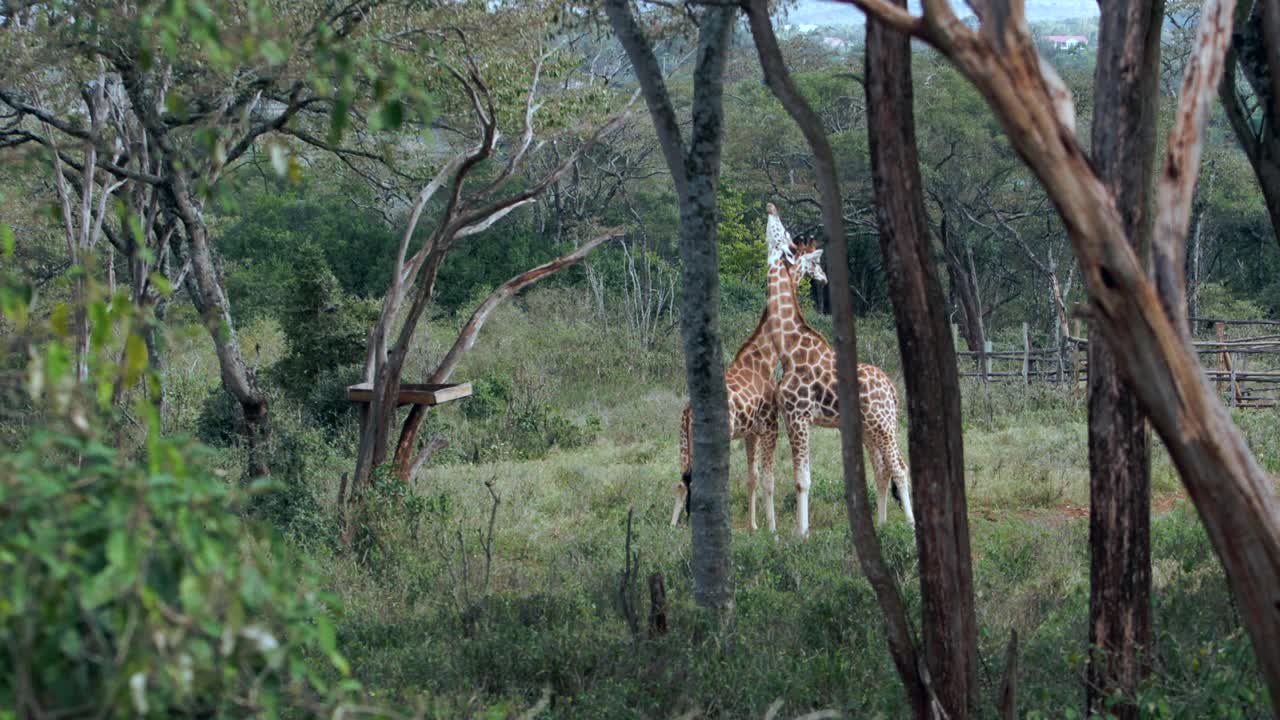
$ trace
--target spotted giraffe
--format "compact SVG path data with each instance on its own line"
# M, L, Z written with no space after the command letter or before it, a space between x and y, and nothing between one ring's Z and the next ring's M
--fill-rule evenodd
M749 526L752 532L757 531L757 486L762 479L766 520L769 530L776 533L776 518L774 500L774 458L778 435L777 384L775 379L778 356L767 330L768 311L766 307L755 329L741 347L726 371L725 380L728 393L731 439L743 438L747 460L747 489L749 501ZM683 410L680 440L681 481L675 485L676 499L672 514L672 526L678 525L682 507L688 511L692 461L692 424L691 407L687 402ZM814 264L804 272L824 283L825 277L820 265ZM797 272L793 282L797 282L805 275Z
M797 497L797 528L802 537L808 533L808 494L810 487L810 426L837 427L839 420L836 389L835 353L824 337L806 323L796 299L796 276L810 272L809 267L819 263L822 251L795 245L782 224L775 206L770 202L767 231L769 253L768 294L766 305L769 333L782 364L782 378L778 386L779 409L784 419L792 449ZM877 488L878 523L887 522L887 500L892 481L909 522L914 523L907 479L907 466L897 444L897 393L892 381L882 370L872 365L860 364L858 370L864 441L872 462Z

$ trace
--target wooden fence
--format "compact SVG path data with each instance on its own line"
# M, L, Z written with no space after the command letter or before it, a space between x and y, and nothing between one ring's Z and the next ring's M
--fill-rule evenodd
M1280 326L1280 320L1229 320L1209 318L1191 318L1197 328L1213 328L1211 337L1194 339L1193 344L1200 357L1207 377L1214 382L1232 407L1264 408L1276 406L1280 401L1280 333L1228 337L1228 328L1243 328L1247 331L1259 327ZM972 370L959 373L963 377L979 378L984 382L1022 382L1084 383L1087 379L1087 342L1077 322L1074 335L1064 338L1059 347L1037 348L1032 346L1028 325L1023 323L1023 341L1021 349L997 350L988 340L983 351L957 351L957 355L972 362Z

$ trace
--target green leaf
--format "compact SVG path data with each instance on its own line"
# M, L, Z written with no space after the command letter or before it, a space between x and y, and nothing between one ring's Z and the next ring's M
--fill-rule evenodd
M0 223L0 249L2 249L4 256L12 258L15 253L16 246L14 233L12 227L7 224Z
M60 302L54 308L50 316L50 324L55 332L62 338L69 337L71 333L70 326L70 308L68 304L64 302Z
M273 40L268 39L262 43L260 50L263 57L272 65L278 65L282 64L287 60L287 56L284 50Z
M146 369L148 364L148 356L146 346L142 337L136 334L130 334L126 340L125 357L126 383L132 386Z
M172 295L173 291L173 287L169 280L163 275L157 272L152 272L149 277L151 283L161 295L168 297Z

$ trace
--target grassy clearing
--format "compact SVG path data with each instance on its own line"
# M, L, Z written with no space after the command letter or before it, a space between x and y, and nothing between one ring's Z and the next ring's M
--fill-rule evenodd
M317 522L286 524L289 535L325 569L324 584L344 602L338 623L339 645L375 702L422 707L433 717L502 716L530 707L549 691L549 716L569 718L670 717L692 712L705 717L761 717L780 699L780 718L831 707L850 717L902 717L905 703L886 650L877 605L850 552L835 431L816 433L811 538L796 540L789 450L783 441L777 456L779 535L747 532L743 453L735 442L732 473L736 607L728 624L710 628L691 602L688 527L668 527L677 462L677 420L683 400L675 338L656 348L636 347L621 330L600 330L560 292L553 291L498 313L458 378L514 378L511 407L542 406L583 430L581 446L528 451L502 437L520 429L499 414L469 418L460 402L440 410L431 422L454 440L454 450L426 470L408 495L398 492L369 504L377 536L354 558L333 552L330 531L338 477L349 470L354 428L349 418L330 431L309 426L306 412L284 401L275 405L280 433L305 450L304 486L318 501ZM1082 395L1054 387L964 386L965 457L980 631L982 696L990 703L1003 670L1003 651L1010 629L1018 630L1022 648L1021 701L1032 717L1063 717L1082 704L1088 594L1087 522L1078 516L1088 503L1086 433ZM1156 637L1152 680L1142 696L1151 717L1261 717L1266 711L1264 695L1217 561L1189 505L1172 497L1179 487L1166 455L1154 452L1154 491L1160 506L1153 525ZM643 577L661 571L667 582L672 631L659 641L632 636L622 611L620 581L627 510L633 510L641 581L631 592L643 618L648 606ZM895 504L881 539L912 612L919 604L913 535ZM1280 461L1275 413L1254 413L1237 418L1264 464ZM895 375L892 333L884 320L862 326L859 340ZM260 324L243 335L266 359L281 353L278 331ZM483 539L492 507L486 482L499 494L487 572ZM171 375L206 362L193 345L169 366ZM199 404L178 394L169 408L175 419L199 415ZM425 356L443 344L447 322L432 328ZM240 466L236 449L222 451L228 471Z

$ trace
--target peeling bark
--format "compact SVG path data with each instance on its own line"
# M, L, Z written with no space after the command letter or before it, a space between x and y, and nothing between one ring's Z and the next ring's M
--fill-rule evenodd
M1101 711L1104 701L1124 698L1108 707L1121 719L1137 718L1138 709L1132 700L1149 667L1146 650L1150 643L1150 440L1137 396L1124 385L1110 348L1103 339L1102 330L1090 324L1088 351L1088 432L1090 480L1090 577L1089 642L1085 702L1088 713ZM1152 227L1152 168L1154 160L1159 68L1159 37L1164 1L1110 0L1102 4L1095 84L1095 115L1092 132L1092 157L1098 176L1114 196L1129 243L1139 258L1148 256Z

